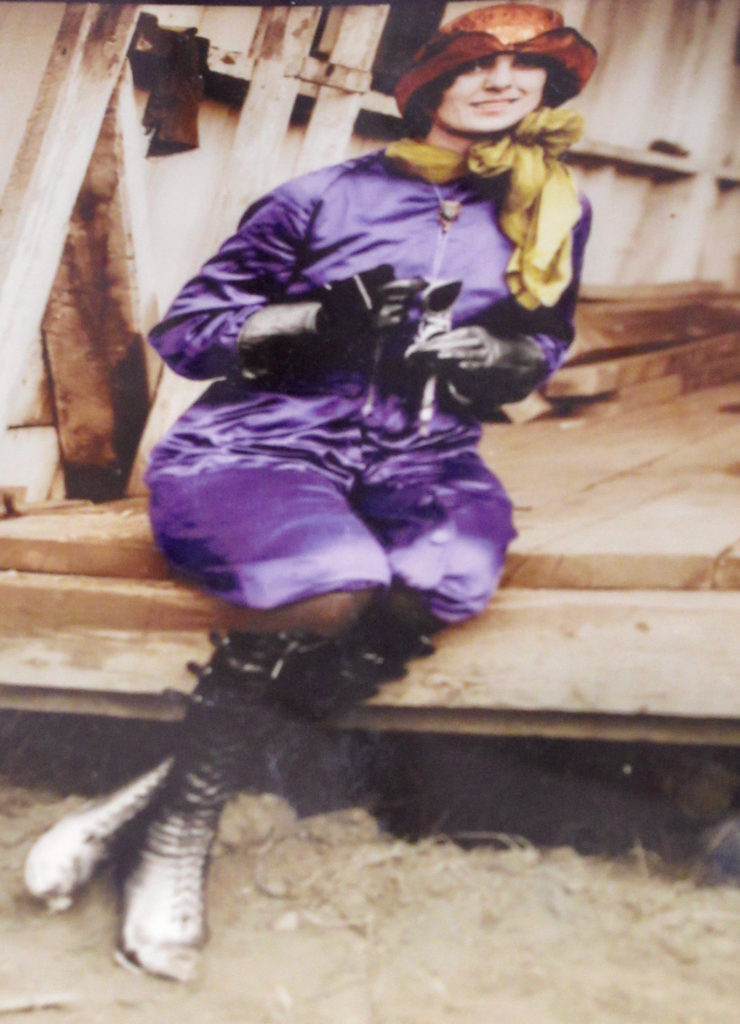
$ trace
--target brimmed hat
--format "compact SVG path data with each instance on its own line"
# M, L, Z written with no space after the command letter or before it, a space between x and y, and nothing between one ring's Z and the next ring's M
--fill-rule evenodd
M566 73L567 87L558 97L557 103L564 102L581 91L594 69L597 57L595 48L574 29L565 27L561 13L534 4L518 3L504 3L470 12L443 26L414 57L412 65L401 77L395 91L396 101L402 114L413 96L422 88L454 70L484 57L506 52L544 57L560 65Z

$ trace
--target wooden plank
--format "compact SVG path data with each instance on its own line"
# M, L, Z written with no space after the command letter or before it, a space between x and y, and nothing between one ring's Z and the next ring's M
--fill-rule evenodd
M735 625L740 608L740 593L521 591L501 591L484 613L468 625L447 629L433 658L416 662L407 679L384 686L383 695L374 701L385 706L411 706L571 711L576 713L657 714L740 717L740 694L736 683L740 638Z
M660 300L654 303L645 301L623 302L588 302L579 304L576 315L576 341L569 355L568 364L572 365L601 358L608 354L615 356L633 354L673 343L681 343L740 330L740 303L728 301L703 301L681 300L676 298L665 304Z
M595 401L588 400L568 407L568 416L590 420L610 419L614 420L636 409L641 409L665 402L673 401L691 389L686 386L683 377L677 373L627 387L601 396Z
M73 495L106 499L121 496L147 414L149 399L143 332L144 328L133 239L131 203L136 201L130 194L118 113L120 87L105 115L95 149L72 214L62 260L54 282L42 326L54 387L55 416L68 481ZM148 306L152 301L151 285L144 285L149 291Z
M740 428L730 410L740 401L740 385L731 385L702 395L686 396L669 405L647 408L605 423L559 420L529 424L525 432L494 424L485 430L482 455L513 497L520 536L509 552L505 581L516 586L674 588L725 586L715 570L725 548L736 540L737 471L732 453L740 449ZM167 578L167 568L154 556L145 503L140 500L63 514L28 515L0 522L0 568L137 578Z
M740 723L733 719L647 715L642 713L634 715L586 714L477 708L472 710L428 707L387 707L365 704L348 713L334 723L339 728L378 731L419 732L441 734L511 737L535 737L568 740L577 740L734 746L740 746Z
M550 399L594 396L610 392L672 374L678 374L689 377L714 363L723 362L740 354L740 331L732 331L726 334L695 342L681 344L649 354L628 356L564 368L558 371L545 387L545 396ZM724 380L734 380L734 373L730 373Z
M105 716L140 720L179 721L184 717L185 710L180 694L161 694L119 693L111 691L50 688L42 685L26 686L0 683L0 708L11 710L44 713Z
M141 120L137 106L130 63L126 61L119 79L113 108L117 135L117 188L116 201L120 224L119 238L124 242L123 254L130 263L129 277L132 290L129 308L133 328L144 337L158 321L160 313L157 291L154 284L155 264L152 242L150 197L148 193L145 166L148 140L141 128ZM144 345L149 397L153 398L160 372L160 361L150 346Z
M134 26L136 7L73 3L67 7L40 89L25 139L16 158L4 196L0 235L0 356L4 372L0 380L0 432L7 426L9 401L21 373L30 346L37 337L47 298L64 245L67 224L94 146L112 88L118 76Z
M155 549L144 502L131 502L77 509L74 513L60 511L43 514L25 514L0 521L0 568L32 572L114 577L128 579L169 579L173 575L164 559Z
M301 170L309 171L339 161L345 157L362 101L362 94L353 86L349 92L336 81L319 87L316 101L300 152L299 163ZM330 64L350 71L369 72L388 16L389 6L385 5L345 7L330 57Z
M205 664L212 650L207 633L201 630L157 630L97 629L81 626L55 630L37 624L22 633L13 634L4 627L0 628L0 682L6 687L42 687L47 691L64 690L142 695L161 695L169 689L184 693L191 692L196 680L186 667L189 660Z
M22 376L10 398L8 413L8 427L31 426L52 426L54 422L53 404L45 362L42 340L40 336L29 348L25 367Z
M740 641L736 625L740 608L739 593L520 591L502 591L484 614L462 626L450 628L440 635L435 656L415 662L405 680L386 685L373 705L404 708L490 709L583 714L696 716L736 720L740 715L737 669ZM9 603L0 650L0 683L88 688L126 692L161 692L166 686L193 686L182 670L187 657L203 658L207 628L199 611L184 605L175 622L170 601L154 583L136 589L152 615L149 622L119 597L123 584L96 580L92 595L78 581L56 584L57 602L50 601L50 579L42 578L1 586L4 603L13 591L21 610ZM72 621L94 598L97 593L97 621ZM224 626L218 618L207 625Z
M42 501L46 499L52 486L59 463L59 448L55 427L13 427L0 436L0 487L16 487L25 489L25 500L30 501Z
M690 302L709 299L727 297L726 292L721 280L708 280L697 279L691 280L649 284L643 283L626 286L622 285L602 284L584 285L579 290L579 303L593 302L660 303Z
M506 582L515 586L566 587L634 587L704 589L732 586L732 573L721 569L740 533L738 509L737 464L730 455L740 444L740 424L735 417L719 412L714 432L660 452L654 449L652 458L636 461L628 471L594 473L571 482L571 489L552 490L531 509L517 514L520 537L512 547L507 564ZM530 496L536 485L533 481L528 492L509 486L515 503ZM533 470L541 469L544 482L544 466L535 456ZM567 478L568 468L565 458L559 463ZM552 444L552 456L557 460L557 445ZM622 433L623 444L630 446L629 437ZM604 425L618 431L618 422ZM598 453L598 443L588 450Z
M485 428L479 451L485 462L493 468L513 498L518 515L529 514L541 525L560 508L568 508L568 520L576 516L588 497L623 481L625 507L639 499L641 488L649 489L653 472L659 488L665 487L668 475L659 469L666 459L686 453L679 482L691 487L697 479L720 476L730 484L736 476L737 420L735 413L740 406L740 385L735 383L685 396L674 402L635 412L616 421L590 423L578 419L534 422L523 431L513 431L506 425L491 424ZM578 519L573 519L573 529L577 529Z
M0 5L0 95L12 98L12 102L3 103L0 108L0 197L5 187L16 155L21 144L43 74L64 14L64 6L54 2L36 2L32 6L19 2L5 2Z

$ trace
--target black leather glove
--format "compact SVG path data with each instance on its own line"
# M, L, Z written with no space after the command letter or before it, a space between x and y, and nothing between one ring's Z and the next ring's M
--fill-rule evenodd
M549 367L541 348L535 339L526 335L520 335L513 338L498 338L479 325L470 325L451 332L441 341L437 355L440 376L447 382L450 395L462 405L469 405L477 417L487 419L502 404L520 401L540 385L547 375ZM444 339L445 348L440 345Z
M394 279L394 268L386 263L376 267L324 285L308 296L321 304L316 323L317 332L332 341L354 340L358 335L364 335L374 328L374 317L379 305L381 288Z

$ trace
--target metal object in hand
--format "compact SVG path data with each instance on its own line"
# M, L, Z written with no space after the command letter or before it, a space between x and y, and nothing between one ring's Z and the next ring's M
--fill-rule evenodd
M452 310L462 288L462 282L457 280L431 283L421 293L422 315L412 344L405 352L406 359L425 352L428 342L439 335L450 331L452 324ZM432 373L424 384L419 415L420 435L428 436L436 405L437 374Z

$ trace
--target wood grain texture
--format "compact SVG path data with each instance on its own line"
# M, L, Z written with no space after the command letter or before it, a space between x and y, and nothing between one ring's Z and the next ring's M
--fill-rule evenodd
M646 714L740 718L740 697L736 683L740 638L735 627L740 611L740 594L640 592L512 591L501 592L484 614L468 624L448 629L439 638L435 657L414 662L406 679L385 686L373 703L400 707L481 708L625 715ZM110 689L136 693L191 686L180 668L189 655L202 659L207 634L198 612L182 609L177 623L171 616L171 604L163 622L156 614L145 629L132 609L113 597L117 585L96 582L99 604L106 603L109 621L72 622L68 612L28 619L20 611L4 624L0 650L0 683ZM165 612L165 594L145 596L159 587L137 587L140 604ZM79 604L83 590L79 580L65 587L64 605ZM19 583L15 595L22 602Z
M33 426L10 429L0 436L0 488L22 488L25 492L25 500L31 502L45 500L51 490L60 461L60 455L56 430L51 426Z
M545 387L545 395L548 399L595 396L639 384L673 374L678 374L686 378L687 382L704 380L698 373L715 364L729 364L719 369L720 380L711 381L717 383L734 379L734 359L740 352L740 331L732 331L726 334L695 342L680 344L648 354L632 355L580 365L564 367L553 376Z
M4 369L0 382L0 431L7 425L9 400L25 364L29 347L36 340L47 298L63 248L69 217L93 149L109 98L124 59L136 15L134 6L81 5L68 5L39 91L23 144L19 150L4 193L0 235L0 357ZM27 300L18 302L20 294Z

